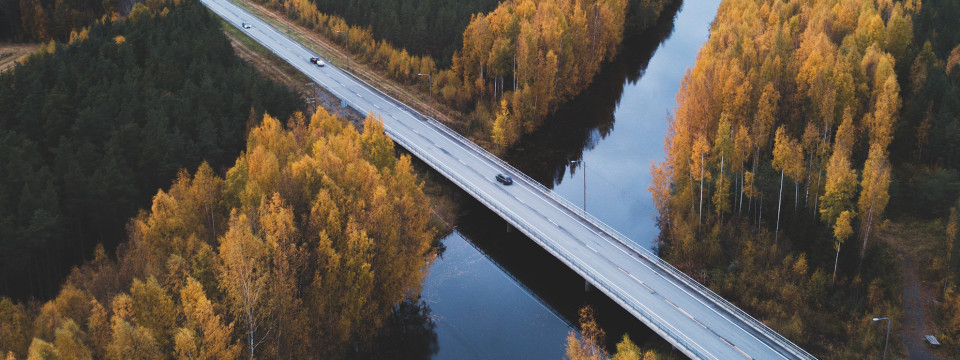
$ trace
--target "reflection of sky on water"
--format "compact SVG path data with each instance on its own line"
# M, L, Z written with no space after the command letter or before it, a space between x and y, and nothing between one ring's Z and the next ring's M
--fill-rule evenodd
M655 225L656 212L648 187L651 181L650 164L662 161L664 157L663 148L668 126L667 117L676 107L675 96L686 70L694 65L698 49L706 41L710 23L715 15L720 0L700 0L686 3L676 18L673 32L651 58L641 78L634 84L625 86L619 104L614 112L615 129L584 152L587 172L587 211L643 246L651 248L659 231ZM583 200L583 178L578 165L573 174L567 171L562 179L557 180L555 191L579 206Z
M628 41L618 60L606 65L587 92L559 109L549 127L527 137L506 159L528 175L550 186L578 207L583 202L583 180L580 165L571 170L567 161L583 157L587 161L587 211L644 246L651 247L658 231L654 223L655 209L648 191L650 163L662 161L667 114L676 106L674 98L686 69L693 66L698 48L707 38L707 32L720 0L699 0L685 5L672 23L668 18L642 37ZM525 258L517 259L504 254L516 252L504 241L516 241L515 236L493 239L485 237L500 237L497 232L472 231L466 232L490 257L477 249L457 230L443 240L447 250L432 266L423 288L422 297L432 311L439 348L434 359L559 359L563 356L565 339L578 307L597 294L577 293L578 284L569 288L545 283L554 278L536 265L522 264ZM634 340L666 343L651 332L629 330ZM571 272L555 276L560 282L577 282L578 278ZM458 222L483 221L497 223L488 219L473 220L469 214ZM630 329L640 322L620 319L629 323L621 328ZM600 326L614 328L624 324L604 323ZM502 266L490 258L504 260ZM491 225L474 224L475 229ZM528 272L511 274L505 270Z
M434 358L441 359L526 359L545 358L560 359L563 355L563 343L570 327L498 267L463 238L460 233L455 231L443 240L446 247L442 258L437 260L431 268L431 274L425 282L422 297L431 308L438 338L439 351Z

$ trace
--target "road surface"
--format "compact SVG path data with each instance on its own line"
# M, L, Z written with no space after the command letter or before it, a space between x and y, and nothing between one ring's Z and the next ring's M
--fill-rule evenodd
M361 113L375 113L381 116L387 133L392 139L487 206L610 297L691 358L712 359L804 359L812 356L654 255L491 154L437 122L427 118L327 62L324 68L308 62L315 54L268 24L226 0L201 0L207 7L260 43ZM514 177L514 185L504 186L493 179L500 172Z

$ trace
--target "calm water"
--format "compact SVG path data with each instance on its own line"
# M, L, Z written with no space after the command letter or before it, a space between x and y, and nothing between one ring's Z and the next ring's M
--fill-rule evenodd
M667 130L667 116L676 105L674 98L686 69L693 66L697 50L707 40L709 25L715 15L719 0L688 1L673 18L671 9L655 28L627 40L619 58L606 66L586 92L560 109L549 127L527 137L506 159L519 169L578 205L584 201L583 163L571 165L570 160L582 160L586 165L586 207L588 211L642 245L652 249L658 231L653 220L656 212L647 188L650 182L649 165L663 159L663 140ZM597 310L599 323L608 331L608 344L614 343L626 332L642 346L670 349L670 345L597 290L585 290L583 280L528 239L470 197L459 193L462 212L455 231L442 240L446 250L432 266L422 292L422 310L433 323L427 327L428 346L407 356L438 359L559 359L563 357L565 338L577 321L577 310L588 303Z
M676 107L675 96L686 70L694 65L697 51L707 38L710 23L715 16L719 0L686 1L671 26L658 29L666 39L661 45L656 35L639 37L626 45L619 59L605 68L592 88L560 109L550 123L558 125L530 136L508 159L512 164L581 207L584 197L583 163L569 163L581 159L586 167L586 209L592 214L639 244L652 249L659 230L655 226L656 211L647 188L651 182L650 164L664 159L663 145L668 126L667 117Z

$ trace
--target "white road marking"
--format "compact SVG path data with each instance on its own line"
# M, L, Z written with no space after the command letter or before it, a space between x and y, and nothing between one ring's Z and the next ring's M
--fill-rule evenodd
M737 351L742 355L748 359L754 360L753 359L753 358L733 344L728 341L728 340L721 336L719 336L720 339L727 344Z

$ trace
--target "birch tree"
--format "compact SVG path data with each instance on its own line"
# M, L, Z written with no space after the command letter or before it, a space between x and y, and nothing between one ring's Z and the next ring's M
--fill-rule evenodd
M698 212L699 216L698 221L698 227L702 222L703 190L703 182L710 176L706 169L706 163L710 146L705 136L700 135L693 144L693 148L690 156L690 160L692 164L690 169L694 180L699 182L699 208Z
M785 128L782 126L777 129L775 136L775 144L773 154L773 160L772 164L775 169L781 172L776 229L775 240L778 236L781 211L783 182L785 175L789 173L792 179L796 181L802 172L802 149L796 139L791 138L786 132Z
M883 212L889 200L888 188L890 183L890 165L880 144L873 144L870 148L870 152L864 167L860 196L858 202L861 223L860 230L862 235L863 243L860 252L861 264L864 257L873 226L880 221Z
M835 246L836 254L832 280L835 283L839 257L841 246L844 241L851 236L853 231L851 226L852 218L856 215L852 211L846 210L839 215L833 228L833 232L835 240Z
M234 211L231 215L229 231L220 238L219 256L222 262L222 269L220 273L220 285L230 301L229 305L232 311L242 324L246 340L246 346L249 358L254 358L258 347L269 336L269 330L266 326L268 314L266 291L268 287L270 270L269 263L270 249L263 240L254 235L248 216Z

